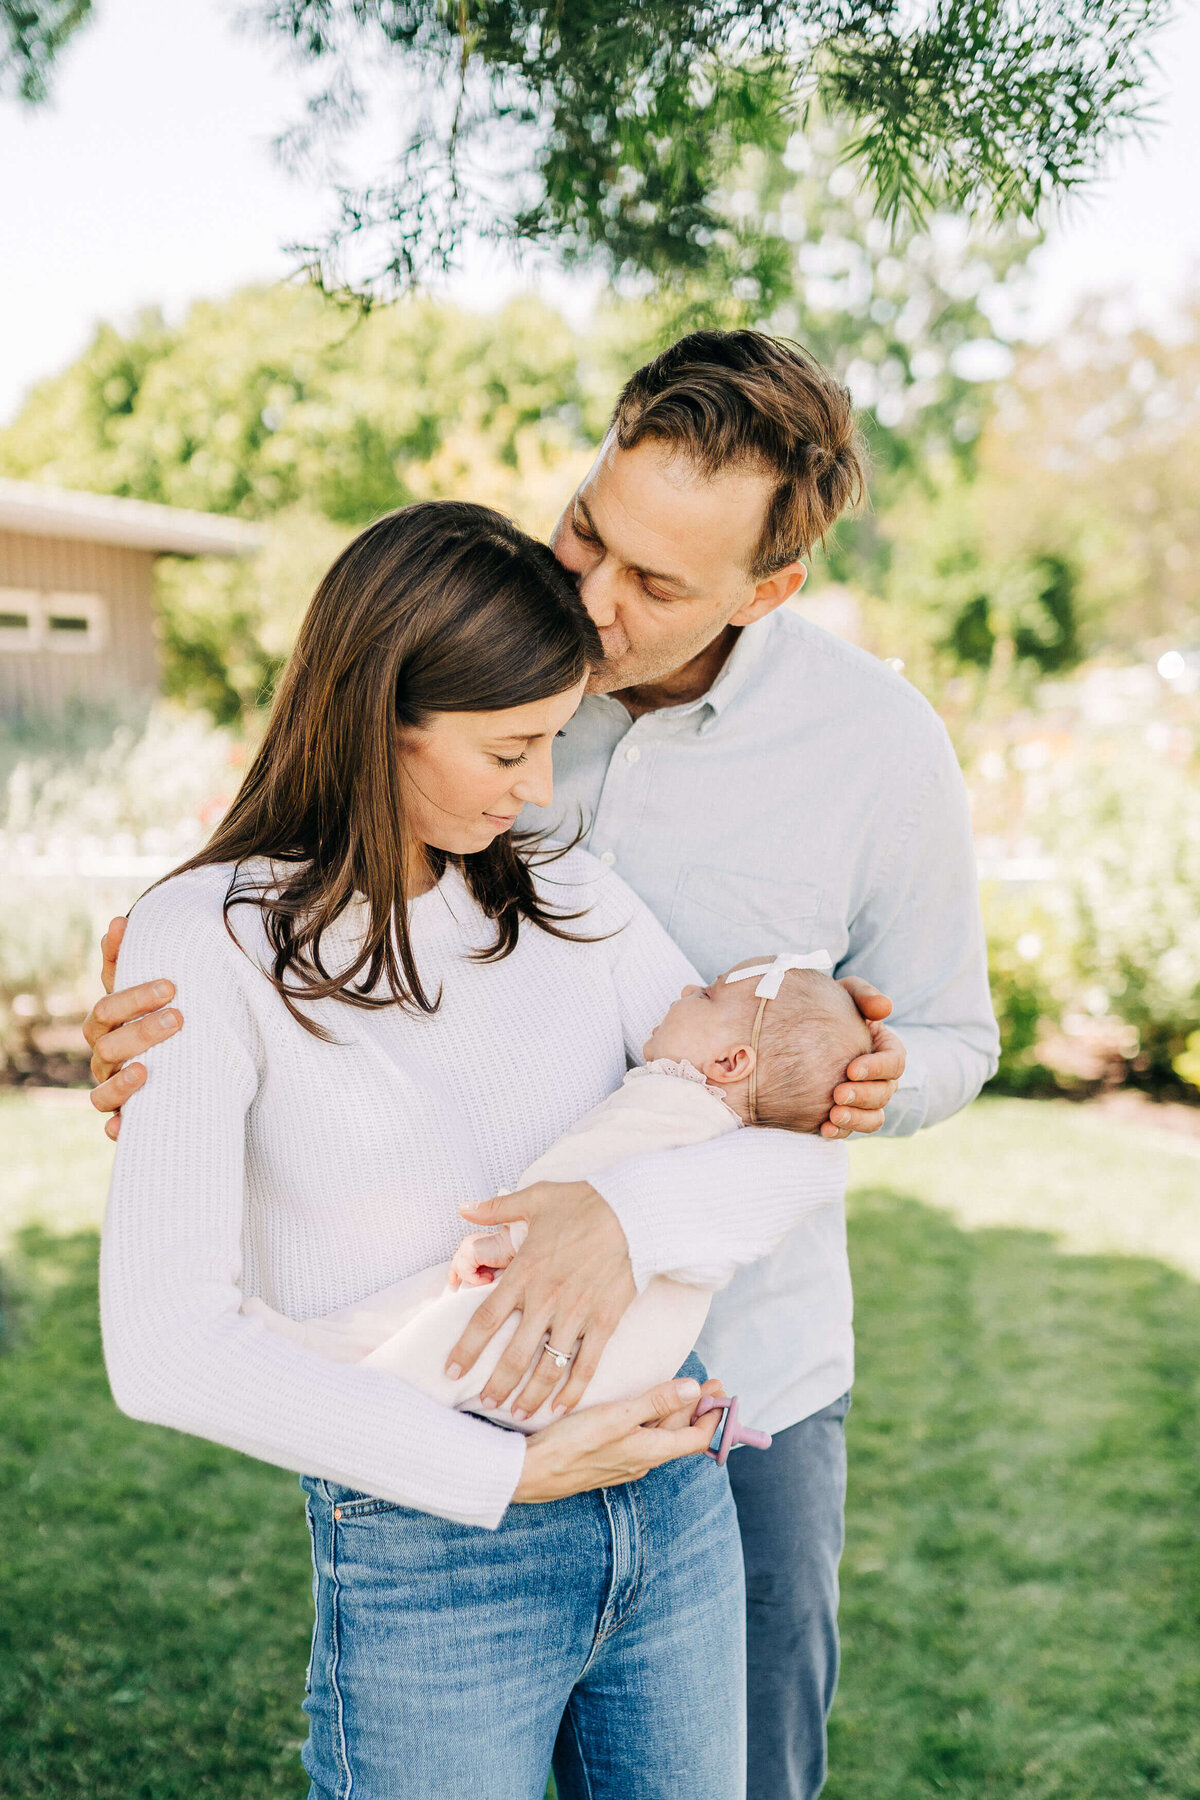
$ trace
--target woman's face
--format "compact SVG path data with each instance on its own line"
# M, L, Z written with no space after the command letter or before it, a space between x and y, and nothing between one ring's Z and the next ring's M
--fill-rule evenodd
M399 738L402 791L408 821L419 841L431 847L459 855L478 853L511 826L526 803L547 807L553 796L552 751L554 737L576 711L586 686L586 675L573 688L551 697L493 712L444 712L431 715L421 727L400 727Z

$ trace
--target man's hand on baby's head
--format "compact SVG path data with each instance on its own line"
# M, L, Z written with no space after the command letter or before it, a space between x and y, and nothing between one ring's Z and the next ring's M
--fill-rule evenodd
M865 1135L878 1131L884 1123L884 1109L895 1094L906 1065L906 1053L901 1039L884 1022L893 1010L891 1001L872 985L859 977L843 977L840 983L854 1000L869 1027L873 1043L872 1052L854 1057L847 1070L846 1079L834 1089L833 1104L828 1121L820 1127L822 1137L844 1139L855 1133Z

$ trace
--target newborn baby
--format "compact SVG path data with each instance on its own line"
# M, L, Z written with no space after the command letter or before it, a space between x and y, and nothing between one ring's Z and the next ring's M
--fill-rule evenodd
M826 952L741 964L707 986L686 988L644 1045L645 1064L628 1072L619 1088L578 1122L521 1174L518 1190L540 1181L586 1181L629 1156L701 1142L744 1126L762 1125L805 1133L818 1133L850 1061L873 1047L869 1028L845 990L832 979ZM569 1376L565 1360L556 1389L530 1418L514 1421L508 1406L483 1408L479 1397L520 1320L514 1313L493 1337L476 1363L455 1381L445 1374L445 1361L496 1274L512 1260L526 1232L521 1223L466 1237L452 1259L323 1318L296 1322L251 1298L242 1309L309 1348L390 1371L433 1398L531 1432L551 1421L554 1397ZM708 1290L656 1276L630 1305L605 1348L582 1405L634 1397L676 1373L697 1341L712 1297Z

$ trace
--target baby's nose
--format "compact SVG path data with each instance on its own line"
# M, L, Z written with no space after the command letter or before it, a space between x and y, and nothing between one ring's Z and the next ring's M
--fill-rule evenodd
M698 992L701 991L698 984L685 985L681 992L681 998L685 999Z

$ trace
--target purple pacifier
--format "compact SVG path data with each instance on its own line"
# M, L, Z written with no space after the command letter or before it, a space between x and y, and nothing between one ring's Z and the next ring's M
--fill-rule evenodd
M704 1416L715 1411L724 1411L726 1415L722 1425L720 1445L717 1450L707 1449L704 1453L711 1457L721 1466L725 1464L732 1449L739 1444L765 1450L771 1446L771 1434L742 1425L739 1421L737 1396L724 1399L710 1395L702 1398L691 1418L691 1424L696 1424Z

